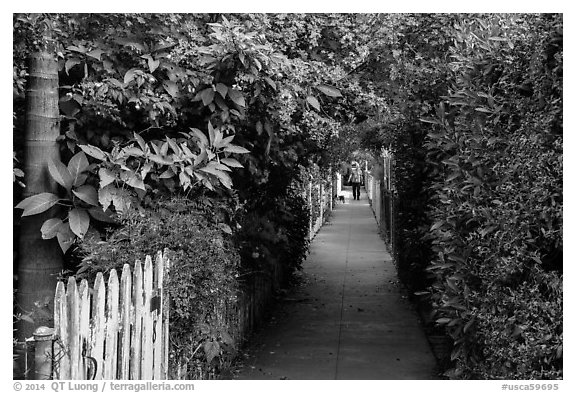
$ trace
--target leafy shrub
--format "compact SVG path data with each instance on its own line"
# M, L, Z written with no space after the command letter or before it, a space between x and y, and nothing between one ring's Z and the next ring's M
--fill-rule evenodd
M438 126L427 138L428 161L432 169L429 186L432 196L428 214L432 223L428 238L435 253L429 270L433 276L432 297L438 320L454 340L453 367L447 374L453 378L512 379L562 379L562 279L561 268L562 228L562 21L559 15L509 16L497 15L465 20L454 26L454 45L451 49L452 89L438 109L436 121ZM514 26L505 30L500 26Z
M204 209L199 202L192 203L185 200L175 200L159 203L156 209L138 212L133 210L123 216L122 226L109 234L104 242L96 238L82 242L82 250L87 256L81 264L78 276L91 278L99 271L106 272L113 268L120 269L125 262L133 266L137 259L143 261L146 255L153 255L160 250L169 249L170 267L166 288L172 302L170 319L171 360L175 365L181 358L189 362L190 378L208 378L224 365L230 362L235 353L235 345L225 323L217 314L223 302L234 303L238 294L237 280L240 262L239 255L231 240L230 229L223 221L223 214L218 214L217 202L204 199ZM211 210L210 214L203 213L202 209ZM221 205L219 210L226 210Z
M286 280L291 273L300 268L307 254L309 243L308 235L310 214L306 201L300 188L294 184L275 197L269 194L276 191L268 190L265 185L262 189L262 193L250 202L251 211L246 211L241 220L241 229L237 236L237 243L240 248L243 262L243 267L249 272L263 269L269 273L276 268L283 269L283 275Z

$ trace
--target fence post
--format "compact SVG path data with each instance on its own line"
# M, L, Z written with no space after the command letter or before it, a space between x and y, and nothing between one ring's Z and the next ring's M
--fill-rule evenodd
M46 380L51 379L52 372L53 352L53 343L54 329L43 326L36 329L33 334L35 346L34 380Z
M311 240L313 237L313 225L314 227L313 218L313 211L312 190L312 181L309 181L308 188L308 202L310 215L309 226L309 239Z
M320 226L321 226L323 222L323 218L324 214L323 215L324 205L324 201L323 196L324 198L323 191L323 186L322 179L320 179L319 190L319 201L320 207L319 218Z

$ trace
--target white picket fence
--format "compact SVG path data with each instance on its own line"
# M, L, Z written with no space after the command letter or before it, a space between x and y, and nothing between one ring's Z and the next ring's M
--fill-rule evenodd
M169 333L169 306L168 299L163 290L164 277L170 261L159 251L153 264L151 256L147 256L143 268L140 261L136 262L133 271L128 264L124 265L119 279L116 270L112 270L108 276L107 285L102 273L98 273L93 288L89 288L88 281L82 280L78 286L74 277L68 280L67 285L59 281L56 289L54 309L55 337L53 378L61 380L94 379L114 380L118 379L135 380L168 379Z

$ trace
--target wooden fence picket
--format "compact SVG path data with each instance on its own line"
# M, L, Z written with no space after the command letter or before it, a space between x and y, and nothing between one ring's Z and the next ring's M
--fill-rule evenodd
M130 265L125 264L122 271L119 298L120 320L119 352L118 355L120 360L118 378L122 380L126 380L129 379L130 364L130 329L132 318L131 307L132 295L131 297L132 283L132 275Z
M168 371L169 361L169 315L170 307L169 296L164 293L164 275L168 274L170 267L170 261L166 254L168 253L164 249L163 260L164 264L163 269L163 276L161 293L162 311L162 322L163 320L162 329L162 368L163 366L162 372L161 379L168 379L169 377Z
M70 371L70 379L74 380L81 379L78 366L81 360L80 344L80 337L79 298L77 289L76 280L71 276L68 281L67 290L68 313L69 341L70 362L71 366Z
M163 305L161 297L162 297L163 279L163 271L164 267L163 265L162 252L157 252L154 276L154 284L156 289L154 292L154 297L156 298L154 306L157 308L153 310L153 352L154 350L153 359L153 375L154 379L162 379L162 348L163 344L162 337L162 313Z
M141 379L141 357L142 323L142 300L143 292L142 288L143 282L141 261L137 260L135 265L133 275L133 303L132 312L134 316L132 333L131 338L132 343L130 357L130 380L137 380Z
M153 263L151 256L146 257L144 267L140 261L136 261L133 271L128 263L124 265L119 279L117 270L111 270L106 284L103 273L97 274L92 291L86 279L80 282L79 286L74 278L69 278L67 284L61 282L57 284L54 301L55 340L54 349L54 365L51 376L55 379L104 379L108 380L125 379L168 379L169 337L169 306L168 297L164 293L165 279L169 263L162 252L158 252Z
M57 361L57 368L55 369L54 378L67 380L70 379L70 357L68 349L67 351L68 337L68 319L67 302L65 286L63 282L58 282L56 289L54 309L55 332L57 339L56 344L55 357Z
M144 300L142 313L143 317L142 328L142 356L141 379L153 379L153 345L152 341L153 327L153 322L151 310L153 279L152 260L150 256L146 256L144 268L143 294Z
M93 365L89 365L86 357L89 352L90 330L90 297L89 286L87 280L83 279L80 284L79 289L80 310L79 317L80 336L79 338L81 355L83 355L79 366L80 368L80 379L84 379L88 378L88 367Z
M107 380L116 379L117 363L118 322L119 316L119 310L118 306L119 296L119 284L116 269L110 272L107 289L105 343L105 352L103 368L103 378Z
M94 295L92 305L92 316L93 314L91 341L91 351L90 355L94 360L94 367L92 379L100 380L103 379L104 342L105 338L105 300L106 296L104 280L102 273L98 273L96 279L94 286Z

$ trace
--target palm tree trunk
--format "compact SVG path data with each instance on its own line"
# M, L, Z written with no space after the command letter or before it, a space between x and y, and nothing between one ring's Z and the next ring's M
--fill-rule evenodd
M57 141L59 134L58 79L58 65L53 51L47 50L31 54L29 86L26 93L27 105L24 150L24 161L25 181L24 198L43 192L57 193L57 184L49 175L47 163L51 157L59 158L59 147ZM23 321L18 328L18 339L30 337L35 327L42 325L51 326L53 314L53 299L56 283L56 276L63 268L63 255L56 239L42 240L40 229L45 220L55 215L57 209L53 208L45 213L21 218L20 226L17 306L24 312L36 311L33 315L34 324Z

